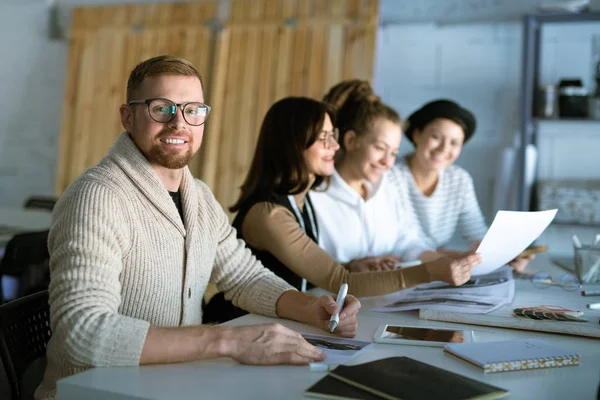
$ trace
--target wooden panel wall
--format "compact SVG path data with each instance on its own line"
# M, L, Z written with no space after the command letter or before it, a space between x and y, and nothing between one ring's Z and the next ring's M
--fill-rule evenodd
M153 4L83 8L75 9L73 16L57 185L57 195L86 168L98 162L120 131L118 108L125 98L126 79L133 66L144 59L166 53L186 57L200 70L205 83L206 101L214 108L207 123L203 147L190 166L193 173L209 185L222 205L227 208L238 198L239 188L249 168L262 119L271 103L286 96L297 95L321 98L330 87L341 80L351 78L371 79L372 75L378 8L378 0L231 0L230 17L220 25L212 23L216 10L215 2Z
M127 78L134 66L145 59L162 54L172 54L188 59L198 68L205 82L211 82L211 70L214 47L219 35L208 22L215 20L216 2L174 3L74 8L70 33L66 91L63 107L59 158L56 185L56 191L59 196L69 184L88 167L97 163L106 153L122 129L119 116L119 106L125 102ZM208 96L211 88L205 88Z
M249 169L262 120L271 104L277 100L290 95L307 96L320 99L332 85L344 79L352 78L371 79L372 75L378 9L378 0L232 0L231 5L231 17L225 28L228 32L228 49L214 67L219 71L225 71L222 77L223 95L217 105L223 110L218 123L211 117L209 132L213 151L206 152L202 160L202 177L213 190L217 199L225 208L233 204L239 195L239 189Z

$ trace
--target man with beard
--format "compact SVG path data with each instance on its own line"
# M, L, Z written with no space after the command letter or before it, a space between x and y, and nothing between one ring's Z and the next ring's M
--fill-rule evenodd
M179 362L228 356L244 364L305 364L324 359L324 353L304 340L299 334L277 324L238 327L202 326L201 301L207 284L211 282L239 307L251 312L291 319L328 329L330 316L339 310L330 295L317 298L298 292L261 265L236 235L225 214L205 184L193 178L186 165L200 147L210 107L204 103L202 80L198 72L188 61L170 56L160 56L142 62L132 71L127 84L127 103L120 107L121 122L125 130L117 139L107 156L72 183L56 205L48 243L51 259L50 295L52 336L47 348L47 365L43 382L36 393L36 398L54 398L56 380L91 367L120 366ZM348 295L336 333L346 337L355 336L359 301Z

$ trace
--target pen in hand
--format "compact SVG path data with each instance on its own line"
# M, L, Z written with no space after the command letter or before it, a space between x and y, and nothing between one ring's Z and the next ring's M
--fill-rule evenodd
M339 322L339 315L344 305L345 300L348 290L348 283L343 283L340 288L337 296L336 303L338 308L338 312L330 317L330 332L333 333Z

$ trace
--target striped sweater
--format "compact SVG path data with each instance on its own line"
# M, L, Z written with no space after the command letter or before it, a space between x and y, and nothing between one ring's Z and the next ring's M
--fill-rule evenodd
M389 171L389 176L400 196L403 212L414 222L419 226L422 245L437 249L445 247L452 238L457 228L461 235L469 244L482 239L488 229L477 200L472 179L468 172L457 166L451 165L440 172L438 183L432 195L426 196L419 190L408 165L408 158L404 157Z

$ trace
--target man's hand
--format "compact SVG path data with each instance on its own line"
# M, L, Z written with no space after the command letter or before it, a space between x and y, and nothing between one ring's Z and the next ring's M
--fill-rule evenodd
M352 273L357 273L373 271L382 271L395 269L396 264L403 261L401 258L391 255L383 255L385 256L372 257L368 257L360 259L355 259L344 265L347 270Z
M432 281L442 281L455 286L459 286L468 281L471 275L472 268L482 261L480 254L470 254L460 258L442 257L430 262L423 264L425 267Z
M288 364L303 365L313 362L319 362L325 360L325 353L316 347L310 344L299 334L279 324L265 324L258 325L228 328L224 334L225 348L224 354L243 364L258 365L267 365Z
M325 355L321 350L307 342L301 335L279 324L266 324L240 327L221 326L193 326L172 328L150 327L147 333L139 364L159 364L225 357L230 357L243 364L258 364L263 365L292 364L301 365L324 360ZM315 297L293 290L289 290L281 295L276 304L277 316L309 324L329 331L329 318L338 311L335 301L329 296ZM335 333L344 337L354 337L357 329L357 313L361 303L354 297L348 294Z
M323 329L329 332L329 323L330 317L338 311L336 303L332 297L328 295L322 296L318 298L298 291L291 290L283 293L277 301L276 310L278 317L285 318L301 322ZM348 295L345 300L345 304L340 314L340 319L337 327L334 333L344 337L354 337L358 326L357 317L357 313L361 305L359 301L354 296Z
M354 337L358 328L357 313L361 306L358 299L351 295L347 295L344 306L339 315L339 322L334 332L337 335L344 337ZM330 322L330 318L338 312L338 308L334 299L327 294L316 299L313 306L315 319L311 324L329 332Z

